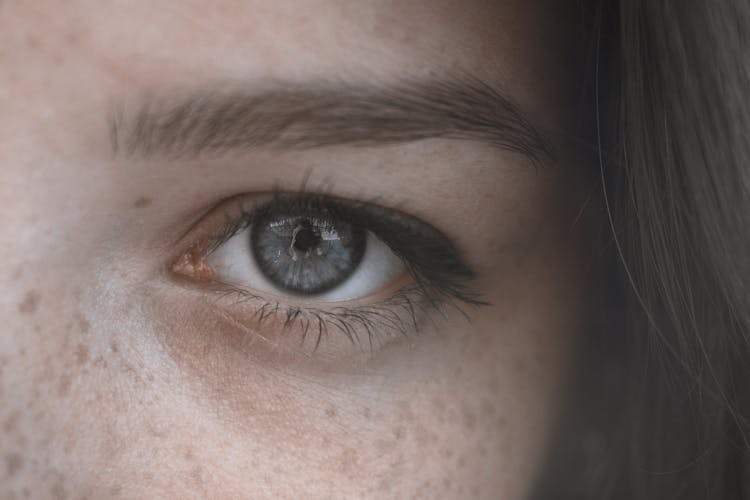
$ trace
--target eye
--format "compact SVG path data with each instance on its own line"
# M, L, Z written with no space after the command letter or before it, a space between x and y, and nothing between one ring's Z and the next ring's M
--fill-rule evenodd
M333 210L329 207L295 207L275 201L252 214L248 227L238 232L213 252L206 262L216 272L217 278L223 282L275 294L288 294L300 298L327 301L343 301L360 299L377 291L408 272L404 262L382 241L362 224L346 218L343 210Z
M263 332L265 338L277 333L297 333L302 347L307 341L315 351L324 339L335 335L371 346L421 330L421 323L434 312L444 316L445 305L486 305L471 286L475 274L464 263L452 241L433 226L404 212L376 205L314 194L277 193L271 196L247 197L229 200L210 211L185 237L193 243L171 262L171 273L205 288L206 293L218 292L210 303L213 311L217 306L232 317L232 324L243 330ZM237 294L241 300L230 299Z

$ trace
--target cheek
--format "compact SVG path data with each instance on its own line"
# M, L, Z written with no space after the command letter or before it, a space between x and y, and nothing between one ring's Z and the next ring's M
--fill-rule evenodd
M534 472L565 376L569 355L584 325L583 269L574 234L569 241L533 246L539 251L529 251L504 273L505 280L492 279L490 299L496 306L477 311L470 325L457 315L441 323L438 330L389 347L355 371L305 372L301 363L276 355L269 364L262 346L239 350L242 334L197 304L186 308L175 307L150 310L159 342L172 364L173 386L188 399L177 406L197 406L193 412L168 410L180 427L204 429L191 439L199 447L192 454L229 488L254 492L268 480L276 495L293 494L310 482L319 485L321 494L344 490L353 495L377 494L385 497L412 490L419 496L460 496L503 492L509 498L519 498ZM153 303L166 304L167 300L151 296ZM225 456L235 457L230 463L221 458Z
M7 462L6 481L0 482L18 495L28 489L30 495L40 497L59 496L70 487L74 471L69 470L67 455L77 456L82 445L92 446L81 432L82 426L98 428L111 412L107 400L112 397L104 388L110 385L114 370L110 365L112 360L101 348L89 318L76 304L80 295L73 287L43 280L27 280L21 277L12 284L24 291L13 307L2 311L3 329L0 341L0 417L2 436L0 450ZM4 290L4 296L12 296L14 291Z
M182 446L196 430L182 427L184 409L171 398L165 398L174 388L167 374L162 373L156 346L143 342L143 322L132 311L133 302L115 312L111 305L124 303L114 299L105 310L91 302L87 292L69 283L38 280L17 301L9 311L2 310L5 325L0 340L0 498L58 498L79 497L102 498L167 496L175 494L174 484L184 485L185 493L196 492L195 464L184 458ZM20 287L31 284L19 279ZM41 272L41 277L54 274Z

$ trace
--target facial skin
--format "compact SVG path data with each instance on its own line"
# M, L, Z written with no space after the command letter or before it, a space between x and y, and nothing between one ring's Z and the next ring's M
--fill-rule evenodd
M587 314L587 256L583 224L576 223L584 198L572 164L570 94L576 83L567 13L559 1L333 1L281 2L228 0L180 2L41 0L0 2L0 319L0 498L523 498L533 481ZM283 335L274 319L260 326L248 321L249 313L200 285L175 278L169 267L186 251L181 235L220 230L211 208L233 197L253 199L275 190L294 191L300 188L396 208L430 224L449 237L477 277L471 285L490 306L453 308L425 313L421 332L369 346L352 346L333 330L317 351L298 344L293 330ZM556 159L537 167L525 156L476 140L441 138L383 144L300 148L262 147L194 158L113 153L110 120L117 109L129 117L148 99L225 86L252 92L279 84L304 86L321 82L388 85L460 74L472 75L506 94L553 145Z

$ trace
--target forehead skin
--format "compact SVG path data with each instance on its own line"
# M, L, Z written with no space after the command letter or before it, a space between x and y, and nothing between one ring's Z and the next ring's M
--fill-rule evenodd
M6 1L0 2L0 333L0 498L353 498L523 498L538 463L572 350L586 317L585 259L578 227L579 193L563 167L535 171L518 158L477 145L436 142L387 148L256 156L224 162L220 174L209 175L200 165L134 163L112 157L106 121L114 106L178 88L226 83L251 87L276 82L388 82L446 74L471 74L503 90L557 146L562 167L568 162L569 98L576 82L565 2L464 0L334 1ZM355 372L308 373L275 359L247 360L211 342L213 333L224 328L207 316L205 303L162 283L160 271L172 250L161 236L227 195L270 189L282 173L297 187L304 178L301 166L312 166L345 194L408 198L414 211L455 235L478 270L483 294L494 305L473 313L471 322L449 313L436 333L391 346ZM242 170L252 163L272 163L277 169Z

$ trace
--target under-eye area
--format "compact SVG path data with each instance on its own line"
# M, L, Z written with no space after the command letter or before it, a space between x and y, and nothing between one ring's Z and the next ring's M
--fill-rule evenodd
M213 208L181 240L181 252L170 262L169 272L178 282L207 295L213 307L239 328L270 342L280 343L280 338L291 339L306 350L314 352L328 341L346 342L370 351L395 339L420 332L450 311L469 317L473 308L486 304L473 285L474 273L464 262L455 244L439 230L426 222L396 209L319 194L277 192L269 194L243 195L226 200Z

